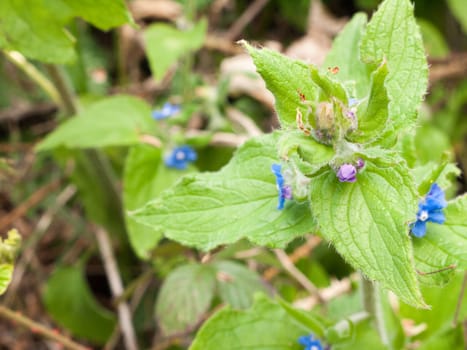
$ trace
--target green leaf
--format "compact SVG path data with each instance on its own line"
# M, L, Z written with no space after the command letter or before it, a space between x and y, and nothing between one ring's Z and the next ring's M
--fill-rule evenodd
M174 187L165 191L156 199L134 214L137 220L158 230L162 230L167 237L188 246L193 246L207 251L222 244L229 244L245 238L259 245L265 245L273 247L283 246L295 237L314 230L314 222L307 205L299 205L292 201L288 202L284 210L277 210L277 191L274 174L270 170L272 164L277 162L276 152L277 134L272 134L248 141L239 149L232 160L218 172L184 176Z
M209 265L196 264L182 266L172 271L166 279L159 293L156 305L156 315L164 335L169 335L185 331L195 326L210 307L214 294L216 283L216 279L215 270Z
M315 66L311 64L309 68L312 79L321 90L320 90L324 95L324 100L330 100L332 96L337 98L346 105L348 105L348 99L346 91L341 83L335 79L328 73L323 73Z
M163 162L161 150L147 145L137 145L131 149L126 159L123 182L123 202L125 213L139 208L158 195L164 190L171 186L176 180L188 172L166 168ZM148 258L149 251L155 247L162 236L162 232L137 222L135 219L127 214L125 216L126 224L130 242L133 248L140 258Z
M6 290L11 281L13 273L13 265L18 251L20 247L21 241L21 237L16 229L13 229L8 232L7 237L3 241L0 237L0 295L2 295Z
M388 163L367 161L364 171L358 174L356 183L339 183L333 170L323 173L311 181L311 204L323 236L334 244L337 251L352 265L371 279L381 282L385 288L392 290L397 296L407 303L420 307L425 306L417 284L407 224L412 219L416 209L417 199L412 178L403 164L394 162Z
M389 101L385 85L385 81L388 74L387 65L385 61L371 74L371 88L369 98L366 104L362 105L358 110L358 129L351 136L352 139L358 142L368 142L382 136L380 135L386 127L386 123L388 118L388 107Z
M169 68L185 55L200 48L203 44L207 28L207 22L203 20L197 23L191 30L179 30L167 24L160 23L149 26L144 33L144 38L146 45L147 54L151 70L153 75L156 80L162 79Z
M447 2L450 8L452 13L457 19L462 26L463 29L466 34L467 32L467 5L465 1L463 0L448 0Z
M288 315L284 309L276 303L269 300L264 297L259 297L251 309L246 311L239 311L225 308L217 313L206 322L202 326L190 348L190 350L228 350L248 349L263 350L298 350L302 348L297 342L298 337L304 335L308 335L308 329L301 325Z
M43 296L44 303L47 310L51 317L59 324L66 328L74 335L78 337L82 337L98 344L103 344L108 340L117 324L115 315L111 312L100 305L93 296L87 284L83 274L83 267L81 263L79 266L61 267L57 268L46 284Z
M124 0L53 0L62 2L64 6L68 6L73 15L82 18L96 27L103 30L108 30L114 27L117 27L126 23L134 23L130 13L127 8Z
M423 238L413 238L414 254L417 268L422 272L431 274L419 276L422 281L429 284L443 284L449 276L449 270L436 273L436 271L454 265L459 269L467 270L467 224L466 220L467 214L467 194L450 201L444 212L446 217L446 221L443 225L429 222L427 225L427 233Z
M332 147L327 146L317 142L310 136L305 135L302 131L291 131L282 133L278 142L279 156L284 159L291 159L300 170L304 174L309 176L318 171L329 163L334 156L335 153Z
M327 55L323 64L323 68L339 66L339 71L336 75L337 79L344 83L351 83L354 87L356 91L356 96L350 96L356 98L362 98L366 96L370 83L369 75L367 65L361 62L360 57L360 42L364 32L367 19L366 13L358 13L353 16L351 21L347 23L344 28L334 40L331 50Z
M37 146L36 150L39 151L49 150L60 146L64 146L70 148L86 148L116 146L126 146L141 143L141 135L153 133L155 126L154 121L151 116L151 111L148 105L143 101L134 97L121 95L107 98L91 105L75 117L66 121L50 134Z
M373 16L368 25L361 44L361 55L364 62L376 63L387 60L389 74L385 83L390 101L389 108L389 117L392 122L396 132L402 128L415 125L417 110L421 103L427 87L428 68L421 35L413 14L413 6L409 0L383 1L378 10Z
M319 316L311 312L302 309L298 309L294 307L290 304L283 300L279 299L279 303L284 309L291 318L308 329L308 332L311 332L318 337L323 337L325 333L325 327L329 325L326 321Z
M260 292L267 293L267 290L260 277L257 273L249 269L243 265L232 261L217 261L213 263L213 265L217 272L217 289L222 301L237 309L244 309L250 307L253 302L253 296L255 292Z
M317 95L317 88L309 78L309 66L303 62L289 58L279 53L266 48L262 49L257 49L244 42L242 42L253 59L255 65L258 72L266 83L267 88L271 91L275 98L275 106L280 122L283 127L296 125L296 112L298 107L305 116L308 108L301 102L299 93L303 94L307 100L315 100Z
M29 58L51 63L70 63L75 57L74 45L75 40L64 26L76 16L83 18L99 28L104 30L133 21L128 11L123 0L101 0L97 1L89 0L82 1L78 0L1 0L0 5L0 48L19 51Z

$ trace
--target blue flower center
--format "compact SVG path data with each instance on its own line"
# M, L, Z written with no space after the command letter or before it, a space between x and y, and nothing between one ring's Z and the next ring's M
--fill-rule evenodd
M176 151L175 158L178 160L184 160L185 158L185 153L182 151L178 151L177 153Z

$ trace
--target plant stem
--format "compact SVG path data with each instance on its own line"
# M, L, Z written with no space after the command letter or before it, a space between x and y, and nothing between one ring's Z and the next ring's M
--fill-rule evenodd
M55 341L59 343L65 347L72 350L89 350L89 348L81 345L66 337L54 330L52 330L28 318L1 305L0 306L0 316L6 318L31 330L31 332L41 335Z
M19 68L32 80L44 90L55 103L60 104L61 102L61 98L59 92L49 79L32 64L20 53L16 51L10 51L4 50L3 52L7 59L17 66Z
M58 66L53 64L46 64L45 66L51 78L55 85L58 90L60 98L60 102L67 116L75 115L78 111L77 105L75 101L74 94L66 81L62 72Z
M381 295L378 286L361 275L361 284L362 300L365 311L372 317L377 329L381 339L382 343L390 348L391 347L387 330L384 317L383 304L382 306Z

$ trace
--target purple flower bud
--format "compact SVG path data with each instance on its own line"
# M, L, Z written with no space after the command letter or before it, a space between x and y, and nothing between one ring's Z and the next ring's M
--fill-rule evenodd
M359 158L356 162L356 166L357 170L359 170L363 168L365 164L364 160L361 158Z
M348 182L352 183L356 181L356 178L357 170L355 166L351 164L346 163L346 164L341 165L337 173L337 176L340 182Z

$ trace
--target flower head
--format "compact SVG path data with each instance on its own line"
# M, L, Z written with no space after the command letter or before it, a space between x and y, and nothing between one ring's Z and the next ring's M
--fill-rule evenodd
M291 188L289 185L285 185L284 177L283 176L281 170L282 169L281 165L277 164L273 164L271 168L271 169L274 174L276 178L276 184L278 191L278 204L277 209L281 210L284 208L285 200L288 199L292 199L292 193Z
M352 183L356 181L357 168L353 165L348 163L345 163L339 167L337 174L337 176L340 182L350 182Z
M175 105L168 102L166 102L161 109L152 111L152 115L153 119L158 120L160 120L168 118L180 112L181 108L179 105Z
M189 163L193 162L197 159L197 155L195 150L191 147L187 145L182 145L184 146L177 147L173 149L170 155L165 158L165 164L167 167L182 170L186 169Z
M415 223L411 224L411 231L413 235L417 237L421 237L425 236L426 232L426 224L428 221L437 223L442 225L445 221L445 216L442 210L447 206L444 191L435 183L433 183L428 193L423 200L419 202L417 215L417 219Z
M323 347L321 343L318 339L314 339L312 334L308 335L299 337L298 342L300 344L304 346L306 347L302 350L323 350Z

